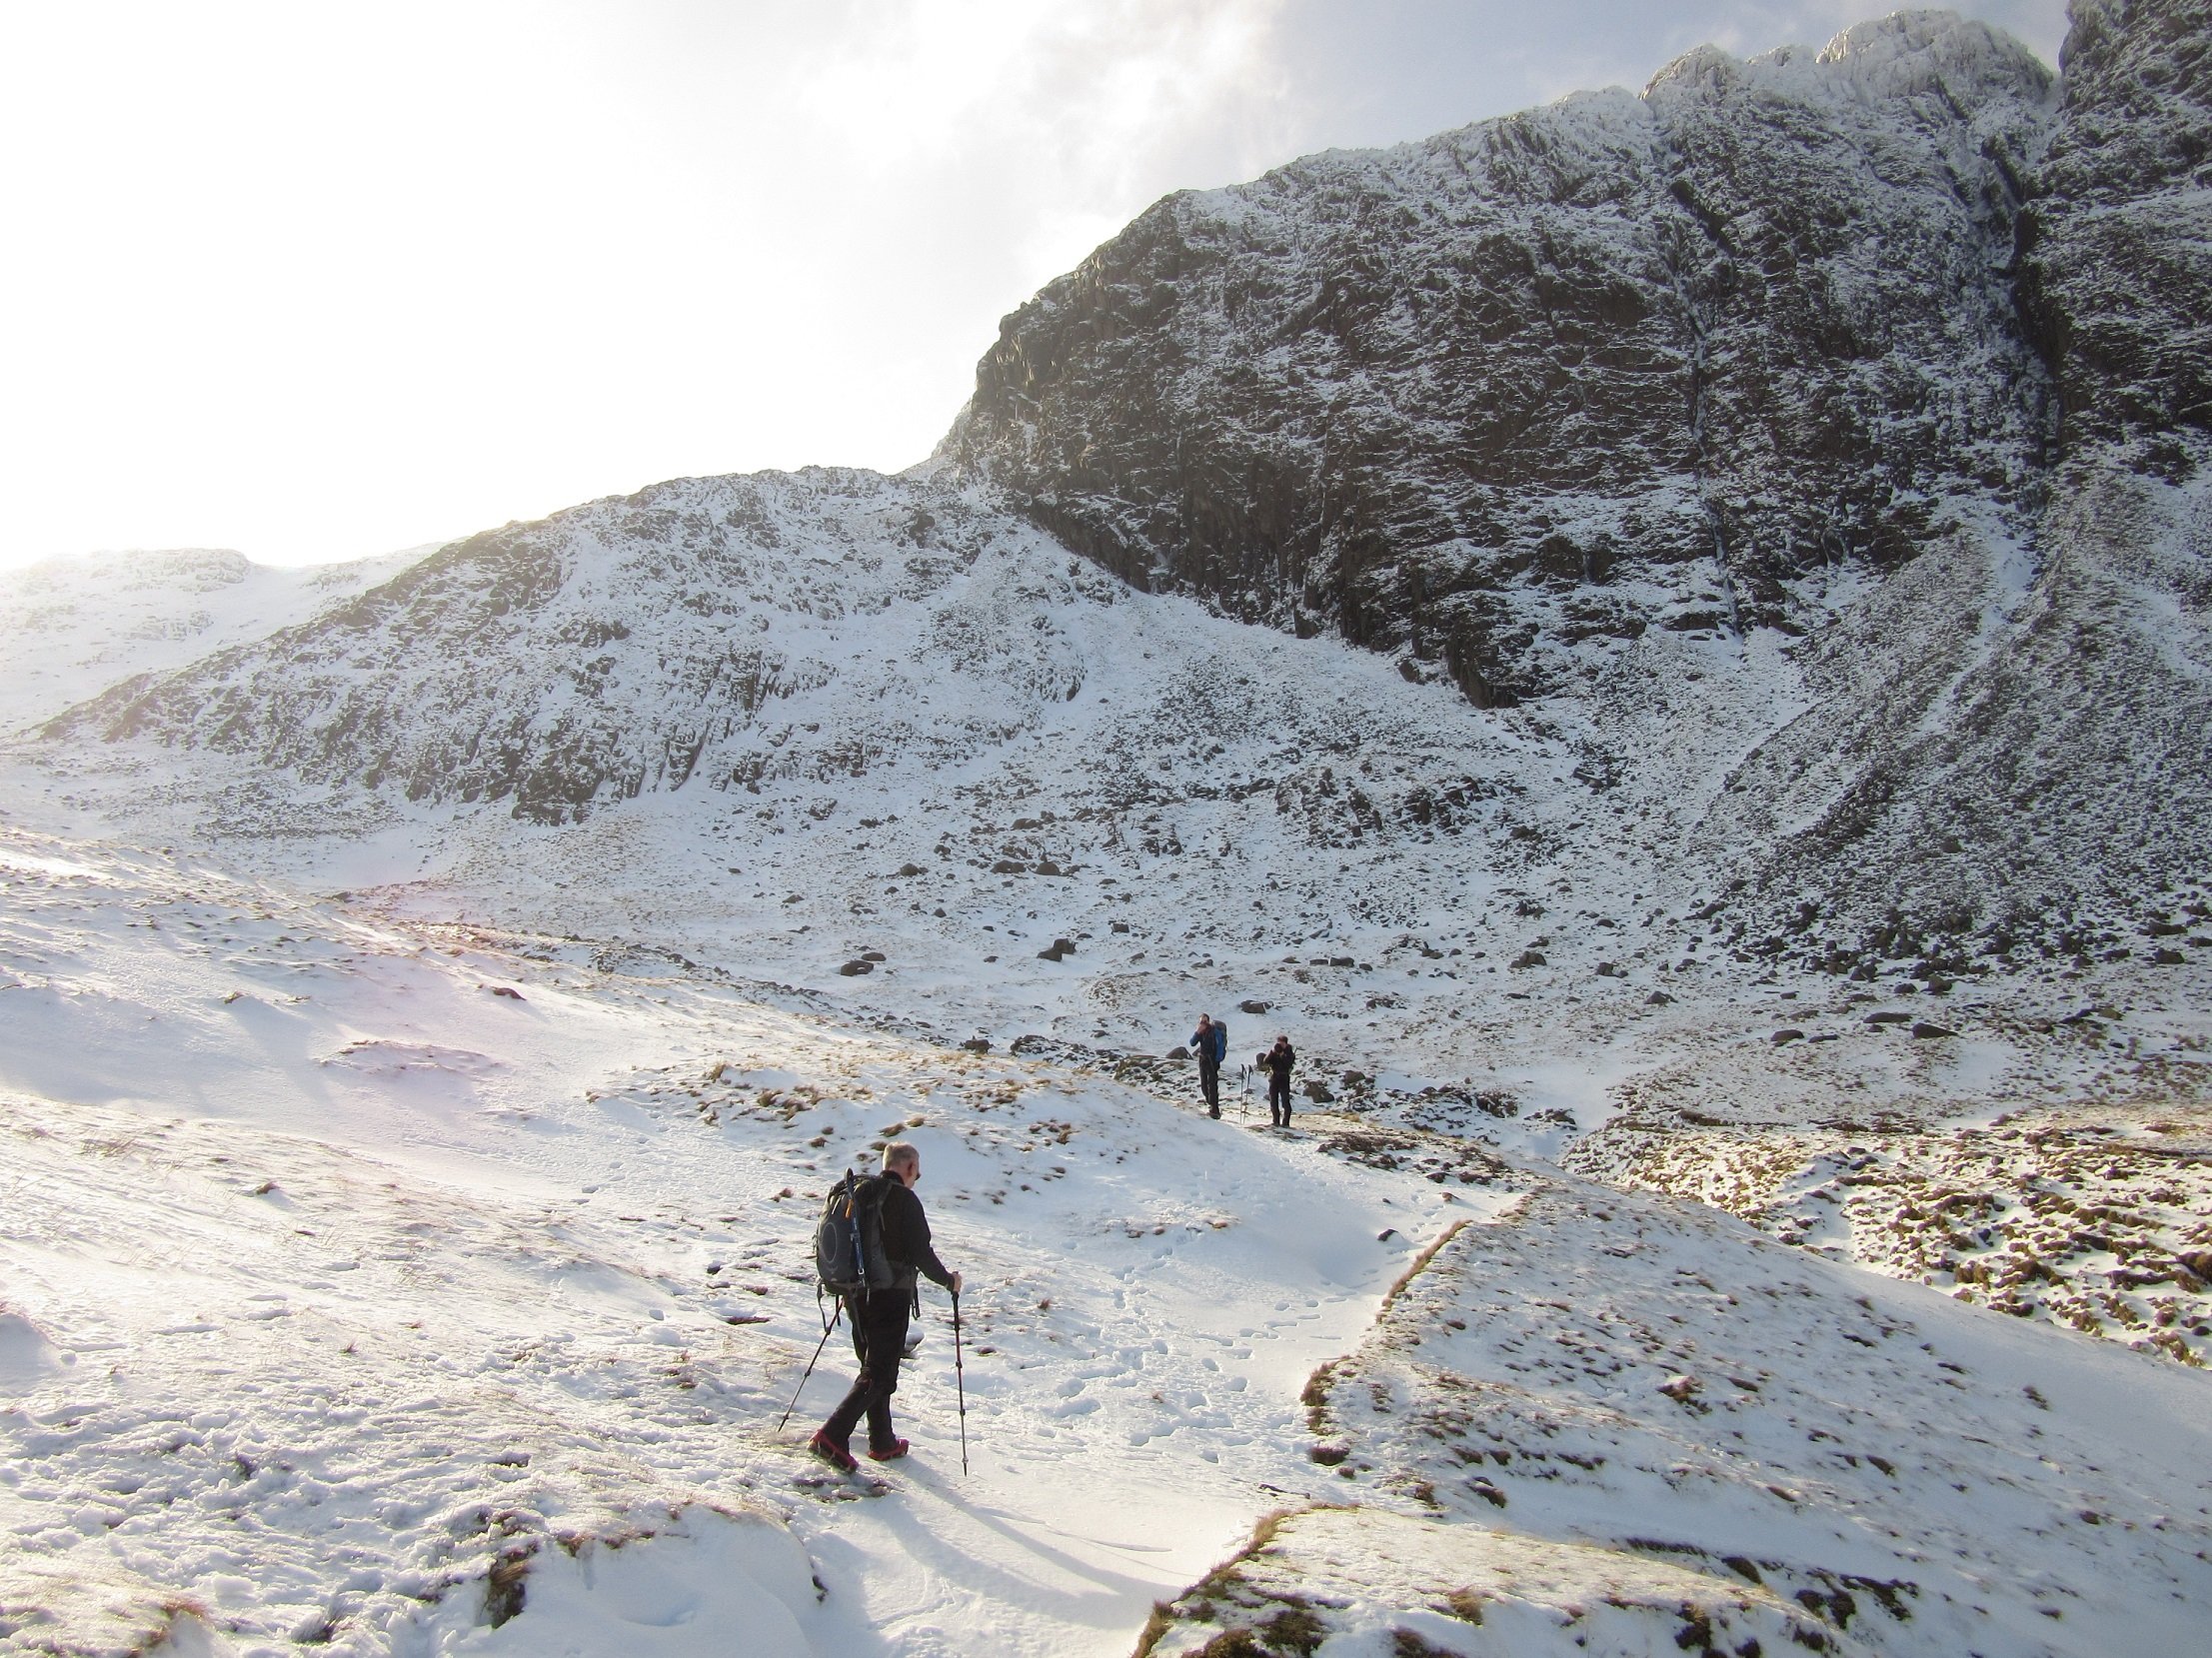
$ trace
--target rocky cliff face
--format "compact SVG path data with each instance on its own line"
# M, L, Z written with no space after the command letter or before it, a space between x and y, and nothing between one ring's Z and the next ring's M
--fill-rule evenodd
M1882 957L1962 961L2028 931L2076 956L2130 945L2087 917L2150 905L2208 854L2207 498L2193 478L2212 418L2211 11L2201 0L2083 0L2059 84L2007 37L1941 12L1906 12L1847 31L1820 53L1688 54L1637 95L1600 93L1385 152L1315 156L1241 188L1167 198L1006 322L943 453L1123 579L1301 633L1330 632L1395 657L1408 679L1448 675L1474 703L1586 712L1599 776L1732 891L1740 946L1871 973ZM1757 719L1767 725L1710 778L1673 775L1651 720ZM1752 671L1754 641L1779 637L1789 668L1777 689Z
M2022 225L2022 286L2027 316L2054 368L2067 439L2075 448L2102 442L2125 444L2136 464L2174 476L2192 470L2212 429L2212 7L2199 0L2076 0L2066 52L2064 104Z
M1654 626L1690 632L1814 626L1794 578L1840 561L1903 564L1968 500L2012 506L2033 477L2049 428L2048 377L2018 324L2011 274L2021 211L2055 111L2048 72L2010 39L1942 13L1906 13L1849 31L1818 55L1781 51L1744 63L1704 48L1664 70L1641 95L1598 93L1386 152L1320 155L1236 189L1169 197L1007 321L945 453L1006 487L1025 512L1132 583L1189 592L1237 616L1344 637L1451 676L1485 707L1556 691L1582 662Z

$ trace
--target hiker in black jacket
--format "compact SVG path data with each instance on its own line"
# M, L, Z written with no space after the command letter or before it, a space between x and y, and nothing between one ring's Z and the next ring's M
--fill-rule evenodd
M1226 1026L1207 1014L1202 1014L1189 1042L1198 1062L1201 1094L1208 1108L1208 1116L1218 1118L1220 1114L1219 1091L1219 1072L1226 1050Z
M1259 1066L1268 1072L1268 1100L1272 1127L1287 1127L1290 1123L1290 1080L1296 1057L1286 1035L1278 1035L1272 1047L1257 1056Z
M849 1295L853 1342L861 1370L846 1397L808 1443L816 1456L849 1473L858 1467L849 1445L853 1431L865 1413L869 1429L869 1457L886 1462L908 1454L909 1442L893 1433L890 1405L904 1354L910 1308L919 1311L918 1276L926 1276L958 1297L963 1275L948 1270L936 1254L923 1204L912 1189L921 1175L918 1147L902 1140L884 1148L880 1201L881 1237L885 1254L897 1270L894 1285Z

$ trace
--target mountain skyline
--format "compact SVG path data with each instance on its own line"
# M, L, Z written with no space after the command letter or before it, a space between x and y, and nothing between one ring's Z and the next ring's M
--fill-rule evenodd
M1707 39L1743 56L1791 41L1815 47L1859 15L1834 1L1711 0L1658 10L1591 0L1536 15L1412 2L1358 12L1296 0L1235 0L1196 9L1106 0L1047 14L923 4L741 25L695 7L549 30L502 9L389 11L364 29L339 12L179 20L135 7L96 40L66 11L24 21L23 57L45 68L0 117L18 152L42 157L5 187L30 257L0 279L23 318L0 435L24 486L0 550L0 566L114 547L226 547L277 565L388 553L683 475L831 464L897 470L925 456L967 394L999 318L1164 192L1243 180L1301 153L1406 140L1608 82L1639 87L1657 65ZM1967 7L2056 61L2061 0L1977 0Z

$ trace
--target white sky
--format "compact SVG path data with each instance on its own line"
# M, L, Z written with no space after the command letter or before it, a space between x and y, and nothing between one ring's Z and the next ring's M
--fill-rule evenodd
M226 546L272 564L322 560L422 544L674 476L839 462L894 470L924 458L953 419L1001 317L1166 191L1234 182L1314 149L1394 143L1606 83L1639 86L1672 55L1709 39L1740 53L1826 38L1881 7L1869 0L384 0L374 5L0 0L0 564L111 547ZM1963 0L2055 62L2065 0Z

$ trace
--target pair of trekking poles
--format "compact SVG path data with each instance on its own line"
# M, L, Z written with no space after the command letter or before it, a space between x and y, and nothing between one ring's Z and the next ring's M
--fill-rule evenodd
M958 1408L963 1474L969 1474L969 1464L966 1431L965 1381L959 1291L951 1293L955 1342ZM837 1311L825 1325L822 1337L778 1426L778 1434L784 1431L811 1374L845 1310L845 1299L841 1294L837 1300Z

